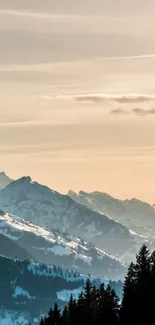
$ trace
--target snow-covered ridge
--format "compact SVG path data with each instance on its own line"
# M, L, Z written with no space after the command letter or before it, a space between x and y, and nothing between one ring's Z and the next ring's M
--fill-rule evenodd
M42 227L35 225L28 221L26 221L22 218L3 212L4 213L0 213L0 234L4 235L17 243L30 253L33 257L41 263L47 263L58 264L63 267L69 267L83 272L107 276L113 279L120 278L126 273L126 265L117 258L96 247L80 238L55 230L51 231L47 230Z
M65 248L66 250L66 254L68 254L77 251L80 247L86 254L90 247L96 249L96 250L100 255L100 257L106 255L110 258L120 262L120 260L114 256L108 254L102 250L97 248L92 245L87 243L86 241L82 241L80 238L71 236L72 235L67 234L63 235L58 231L50 231L46 230L42 227L35 225L28 221L23 220L25 219L13 215L7 214L4 215L0 216L0 233L4 234L5 235L14 240L17 240L22 237L23 233L25 232L29 232L41 237L48 241L52 243L56 243L57 245L55 249L55 253L57 249L58 250L56 254L61 255L65 254L65 250L62 254L60 250L58 249L59 245ZM48 250L51 248L49 247L46 249ZM67 252L68 249L68 253Z
M101 214L100 210L94 212L92 208L77 202L67 195L63 195L47 187L35 182L28 176L15 181L10 184L2 190L0 192L0 207L8 213L21 216L23 218L49 231L53 231L53 227L63 233L68 233L74 237L78 237L82 238L87 242L91 242L93 245L98 247L110 255L120 258L129 249L135 253L135 240L134 236L130 234L128 228L124 226L117 221L112 220L111 215Z
M99 192L97 191L89 193L82 191L78 193L69 190L68 195L77 202L101 214L105 214L114 220L131 229L133 235L145 238L154 239L155 233L155 210L153 206L145 202L139 200L135 198L128 200L122 200L115 198L110 195L106 193Z
M26 221L24 219L17 216L6 213L2 214L2 216L0 212L0 233L1 233L9 237L14 240L18 240L22 236L24 232L30 232L38 236L40 236L51 242L57 242L53 233L46 230L45 229L31 223L32 222Z

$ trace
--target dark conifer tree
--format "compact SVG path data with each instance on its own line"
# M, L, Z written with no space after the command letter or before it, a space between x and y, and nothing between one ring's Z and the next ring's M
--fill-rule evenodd
M43 319L41 319L40 325L44 325L45 324Z
M58 307L57 303L55 303L54 308L51 308L48 314L48 316L45 322L45 325L59 325L60 323L61 317L61 313Z
M104 295L103 312L103 318L106 324L110 323L111 324L117 324L119 319L119 303L118 305L119 300L115 293L116 292L112 289L111 289L110 285L108 285L105 291Z
M139 252L136 257L136 265L135 270L136 268L136 275L138 280L140 280L143 276L143 278L149 274L151 266L151 259L150 252L147 247L146 245L143 245L139 251Z
M136 274L135 267L134 263L131 263L128 269L127 275L126 275L124 284L123 293L122 305L121 312L121 320L123 324L132 324L133 321L134 323L134 312L136 307L135 298L136 300L135 292L135 288Z
M68 325L69 321L69 314L67 306L65 306L63 311L62 314L62 319L61 324L64 325Z
M92 306L92 284L90 280L91 279L87 279L84 292L85 301L84 316L84 321L86 325L91 325L93 320L93 316L92 313L93 315Z
M77 323L77 304L76 300L74 300L72 295L71 295L68 305L68 311L69 321L69 325L73 325Z
M84 318L85 301L85 299L84 294L85 293L81 292L78 298L77 303L77 318L79 324L80 322L80 320Z
M150 252L145 245L143 245L136 257L136 264L131 263L130 267L129 267L127 275L125 279L124 287L124 291L122 303L121 314L121 322L124 324L141 324L139 325L145 324L149 325L150 314L151 312L151 303L150 299L151 299L150 293L151 293L150 289L151 279L151 261Z
M148 316L149 316L149 320L150 324L155 324L155 307L154 309L155 303L155 250L151 255L151 272L150 272L151 274L150 279L148 284L149 296L149 308L150 308Z
M151 262L150 251L148 250L146 245L143 245L138 254L136 258L136 264L135 268L136 272L136 300L137 304L136 305L136 309L137 321L141 323L142 324L148 324L149 320L149 313L151 312L150 307L150 284L151 266ZM136 320L136 315L135 318Z

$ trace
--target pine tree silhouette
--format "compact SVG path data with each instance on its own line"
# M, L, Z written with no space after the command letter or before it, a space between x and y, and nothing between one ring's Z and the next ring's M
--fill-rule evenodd
M114 289L110 285L106 286L103 283L96 287L92 285L90 279L87 279L84 290L78 297L77 302L71 295L69 302L61 313L57 304L48 312L48 317L41 321L40 325L110 325L108 324L117 325L155 325L155 251L151 254L146 245L143 245L136 257L136 262L130 264L124 283L123 290L123 297L120 306L119 301Z
M42 319L40 323L40 325L44 325L44 320Z
M69 322L69 314L67 306L65 306L63 311L62 314L62 319L61 324L63 325L67 325Z
M136 300L135 291L135 287L136 275L135 266L133 262L132 262L129 267L128 269L127 276L126 274L123 290L122 306L121 311L121 319L122 323L131 324L134 322L134 316L136 307L136 303L135 298Z
M151 299L151 277L152 279L151 272L152 272L150 251L147 248L144 244L139 251L136 257L136 264L131 263L130 267L129 267L127 275L125 279L124 288L124 292L122 301L121 316L121 320L122 324L139 324L137 325L148 324L146 325L153 324L150 321L152 313L151 306L152 304Z
M49 311L47 319L45 320L45 324L48 325L56 325L60 324L61 317L61 313L58 307L57 303L56 302L53 309L52 307Z

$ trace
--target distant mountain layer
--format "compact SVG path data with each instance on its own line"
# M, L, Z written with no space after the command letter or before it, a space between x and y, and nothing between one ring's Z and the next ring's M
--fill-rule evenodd
M0 244L2 236L3 240L2 244L0 247L0 253L6 256L23 259L29 258L40 263L53 264L59 265L62 267L73 269L86 274L90 273L94 275L103 276L110 279L114 279L114 280L123 278L126 272L126 266L116 258L110 255L81 239L68 234L64 234L57 230L49 231L41 227L35 225L23 219L13 215L7 214L1 211L0 214Z
M105 214L114 220L120 223L134 231L142 235L147 236L154 239L155 233L155 207L147 203L141 201L134 198L130 200L121 200L114 198L106 193L96 192L89 193L82 191L78 193L73 192L69 190L68 195L77 202L101 214Z
M15 215L19 215L26 220L45 228L52 232L54 228L64 233L68 233L75 237L80 237L98 247L102 250L109 254L128 261L132 259L139 247L145 239L138 236L130 232L128 228L121 224L100 213L96 212L71 198L67 195L63 195L44 186L32 181L30 177L25 177L13 182L0 191L0 208L7 212Z
M0 190L4 188L13 181L13 180L8 177L4 172L0 172Z

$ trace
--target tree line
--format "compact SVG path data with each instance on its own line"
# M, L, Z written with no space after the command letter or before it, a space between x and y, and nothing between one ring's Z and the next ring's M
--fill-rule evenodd
M70 272L66 270L65 271L59 267L36 264L31 264L29 260L22 261L18 260L14 260L0 255L0 301L1 309L6 309L15 311L20 312L30 312L31 318L36 317L40 314L45 314L50 307L54 303L57 298L57 292L64 290L73 290L79 287L84 287L84 281L82 278L78 277L78 273ZM65 303L59 300L59 303L62 309ZM16 291L16 287L23 290ZM28 295L23 293L25 291Z
M73 299L71 295L69 302L61 312L57 303L50 310L47 316L41 320L40 325L102 325L100 324L110 325L155 325L155 252L151 253L148 249L146 245L143 245L136 257L135 263L132 262L129 267L125 279L123 287L122 297L121 302L114 289L108 284L106 287L103 283L98 286L100 287L93 286L89 278L87 281L83 293L82 291L77 300Z

